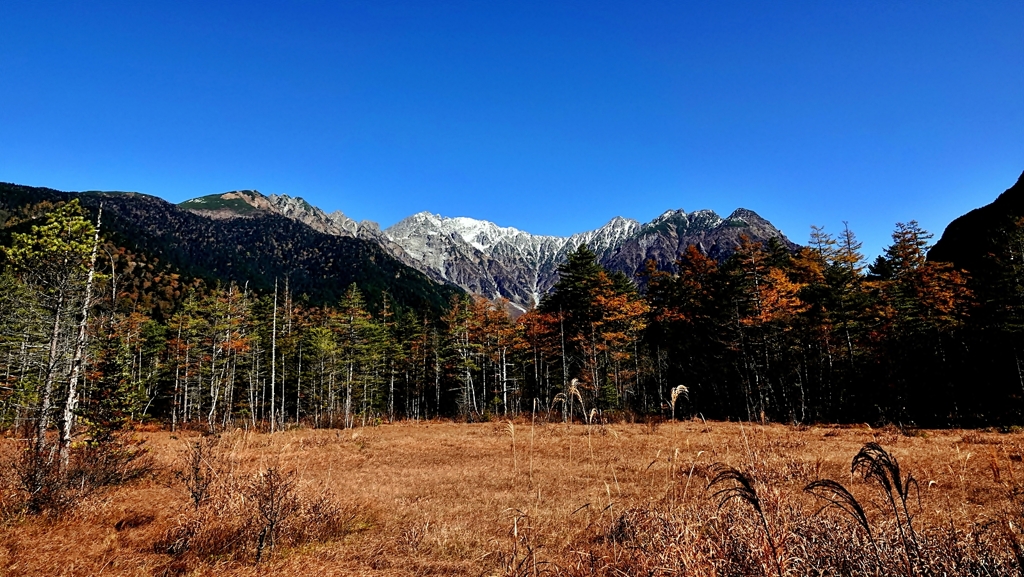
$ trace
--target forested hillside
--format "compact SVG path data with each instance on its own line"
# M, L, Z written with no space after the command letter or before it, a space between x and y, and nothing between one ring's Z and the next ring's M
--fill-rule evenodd
M291 292L316 305L338 303L351 283L359 285L371 306L381 307L385 291L395 304L438 315L452 295L461 291L456 287L437 284L418 271L402 264L374 243L361 239L324 234L292 219L270 213L259 213L248 219L218 220L199 216L155 197L134 193L65 193L48 189L0 184L0 210L13 214L39 201L62 202L77 198L93 219L101 202L106 214L105 237L118 246L168 265L189 279L200 279L209 284L233 282L259 292L271 291L275 281L289 284Z
M959 268L977 271L986 267L993 257L999 256L1009 245L1006 233L1014 230L1018 220L1024 217L1024 172L1015 184L1002 193L990 204L971 211L951 222L933 248L929 252L929 259L937 261L948 262Z
M360 282L317 288L328 272L302 269L315 259L337 272L351 266L344 239L332 238L334 254L313 241L293 247L271 242L268 236L288 237L290 223L269 219L260 224L273 234L262 236L231 228L232 250L215 250L224 244L200 218L148 211L161 201L113 195L68 196L32 188L31 201L5 196L3 289L0 293L0 368L4 381L0 417L6 425L82 422L91 424L153 419L173 425L282 427L299 421L314 426L346 426L406 418L458 417L472 420L529 412L548 418L583 420L683 416L798 422L861 422L940 426L1018 423L1023 410L1019 366L1022 308L1018 283L976 285L968 272L925 259L930 235L914 223L898 224L886 253L868 266L852 230L833 235L813 227L808 246L795 253L778 241L764 245L746 240L722 265L690 246L669 273L650 263L641 280L606 271L586 247L579 247L559 269L559 282L539 306L513 321L504 303L452 292L439 315L434 297L399 301L402 268L396 280L379 274L382 292L373 300ZM992 266L1016 280L1019 260L994 260ZM286 251L272 266L258 268L260 251ZM196 270L217 272L221 283L191 280ZM85 209L105 202L99 237L94 236L97 214ZM172 243L181 234L200 248Z

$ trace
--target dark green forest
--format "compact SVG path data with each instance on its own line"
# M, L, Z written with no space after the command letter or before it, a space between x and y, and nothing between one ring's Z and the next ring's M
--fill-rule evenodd
M376 253L363 260L345 244L328 244L319 235L290 248L292 255L317 252L307 263L300 256L266 263L256 256L266 238L235 231L228 246L197 224L129 212L114 195L69 197L6 197L2 217L3 262L0 288L0 419L6 428L31 429L41 438L56 428L61 444L148 420L172 427L277 429L297 424L318 427L352 427L402 419L456 418L476 421L531 413L538 418L587 422L693 417L801 423L830 422L896 423L905 426L1009 426L1021 423L1024 406L1024 224L1009 218L990 234L990 249L968 270L927 258L932 236L913 222L897 224L890 245L874 262L866 262L853 232L813 228L806 246L794 251L780 244L744 241L733 256L719 264L691 246L668 273L651 264L638 280L604 270L586 247L579 247L560 268L560 281L538 308L512 319L505 302L484 300L416 277ZM205 244L171 242L186 224ZM106 224L118 213L131 216L136 230ZM162 237L144 229L148 220L162 219ZM329 260L336 271L302 268ZM267 236L288 237L280 227Z

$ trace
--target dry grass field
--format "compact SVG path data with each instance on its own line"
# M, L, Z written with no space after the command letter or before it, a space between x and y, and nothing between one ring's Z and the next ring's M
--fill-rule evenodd
M186 432L140 432L154 467L145 478L93 495L58 518L8 513L0 528L0 575L779 575L1003 575L1019 573L1024 434L952 430L903 433L897 430L690 422L659 424L572 425L521 421L477 424L409 422L350 430L297 430L268 434L236 430L214 438ZM901 465L900 480L888 494L879 478L891 469L864 467L851 474L851 462L866 443L878 443ZM803 490L809 483L826 477L842 484L862 508L864 517L830 485L817 488L818 497ZM715 466L723 463L747 475L745 479L727 471L709 490L708 484L724 470ZM7 440L6 455L17 449Z

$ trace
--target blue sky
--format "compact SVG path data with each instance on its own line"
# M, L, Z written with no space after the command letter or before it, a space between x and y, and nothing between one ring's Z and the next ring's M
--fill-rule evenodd
M751 208L803 243L813 223L837 233L847 220L871 256L887 245L894 222L915 219L938 236L950 219L992 200L1024 171L1024 2L873 2L391 2L59 2L7 0L0 4L0 180L70 190L131 190L174 200L244 188L303 197L316 205L387 225L419 210L485 219L537 233L564 235L597 227L617 214L647 221L669 208L713 209L724 215L739 207Z

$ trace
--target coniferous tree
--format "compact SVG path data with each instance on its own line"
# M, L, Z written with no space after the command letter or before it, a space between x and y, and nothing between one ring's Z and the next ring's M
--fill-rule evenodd
M944 263L927 262L926 255L930 235L912 221L908 223L898 223L893 235L893 244L885 250L884 267L875 267L874 272L880 277L876 284L883 307L884 337L881 341L885 388L878 393L897 400L892 412L882 417L890 419L933 420L956 416L947 414L956 407L955 386L950 377L961 372L952 364L952 349L961 349L963 344L959 330L965 322L973 300L964 275ZM908 406L915 405L909 399L928 399L916 404L916 410L907 410Z
M35 419L35 451L42 453L46 446L46 431L54 419L55 395L63 392L59 414L66 425L61 427L61 463L66 465L66 450L78 391L72 387L80 371L84 326L86 322L98 239L96 228L86 219L77 199L60 206L48 214L45 224L32 226L31 233L13 233L11 246L5 251L8 258L25 280L45 317L44 322L50 329ZM70 374L61 374L66 366L71 366ZM63 391L54 390L66 379Z

